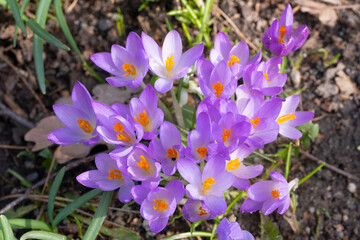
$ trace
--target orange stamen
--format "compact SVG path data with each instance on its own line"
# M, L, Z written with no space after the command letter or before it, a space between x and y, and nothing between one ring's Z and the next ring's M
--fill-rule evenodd
M206 154L207 156L207 148L198 147L197 149L196 147L196 150L200 155L202 159L205 158Z
M174 64L175 63L173 59L174 59L174 56L170 56L169 58L168 56L165 62L167 71L170 72Z
M279 190L275 189L277 190L272 190L271 192L271 196L275 199L277 199L280 195L280 194Z
M163 211L164 209L168 209L168 206L164 201L160 200L153 199L154 203L155 201L156 206L153 206L154 209L158 211Z
M176 150L172 148L168 148L167 151L167 157L171 159L176 160L178 155Z
M208 192L211 188L212 186L211 185L215 183L215 180L212 178L206 178L206 179L203 184L203 191L201 192L205 193L209 193Z
M258 118L254 119L254 120L249 118L250 121L254 128L260 123L260 119Z
M213 84L212 87L215 91L215 94L218 99L222 93L224 89L224 85L221 84L220 81L217 81L217 83Z
M113 178L121 180L124 180L122 174L119 170L115 169L113 170L108 170L109 175L108 178L110 180L114 179Z
M206 210L203 209L201 205L199 208L199 212L200 211L198 215L201 216L206 215L207 214Z
M93 131L93 129L89 122L80 118L80 119L77 120L78 123L80 128L84 131L84 132L89 133L91 134Z
M150 170L150 166L148 162L144 156L142 155L140 155L140 160L141 158L140 162L138 162L136 163L138 167L139 167L147 172Z
M280 37L279 39L278 37L278 42L280 43L284 43L284 42L283 38L286 32L286 27L284 26L280 26L279 31L281 36Z
M230 133L231 133L231 129L227 130L225 129L223 130L224 132L223 136L222 134L223 142L224 142L231 136Z
M276 122L279 123L283 123L289 120L291 120L296 119L295 112L291 112L293 113L283 115L283 116L277 118Z
M146 127L149 123L150 122L146 112L145 110L137 115L140 117L134 116L136 117L134 117L136 121L142 125L144 127Z
M237 169L238 169L241 164L241 161L240 163L239 158L232 160L227 163L226 165L226 169L227 171L231 171Z
M235 63L239 63L239 58L233 55L232 54L231 58L227 63L229 67L233 66Z
M266 75L265 73L263 74L268 84L270 84L269 78L267 73Z
M122 65L123 70L127 72L127 73L122 76L127 76L131 74L132 75L136 75L136 70L134 66L135 65L130 65L127 61L126 63Z
M114 131L117 132L121 132L116 135L118 140L121 140L126 142L130 142L131 140L130 136L124 131L124 128L120 122L117 122L113 127Z

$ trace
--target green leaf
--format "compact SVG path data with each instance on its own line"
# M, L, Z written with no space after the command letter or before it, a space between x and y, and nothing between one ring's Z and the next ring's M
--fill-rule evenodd
M26 7L30 1L31 0L24 0L20 8L20 13L22 16L24 12ZM16 23L13 39L13 46L15 49L16 45L17 38L18 32L18 26Z
M14 239L14 235L10 224L9 224L8 220L5 215L0 215L0 224L2 229L3 235L5 240L12 240Z
M27 214L39 208L39 206L35 204L31 204L29 205L21 206L16 209L17 210L11 209L5 213L3 214L9 219L18 218L22 217Z
M54 227L58 225L61 221L74 211L84 204L89 201L102 192L100 189L94 189L92 190L78 198L74 201L68 205L58 213L54 220L53 219L52 226Z
M10 6L11 10L17 25L18 25L24 34L27 35L26 27L25 27L24 23L21 18L21 15L18 2L16 1L18 0L8 0L8 2Z
M101 198L100 202L89 227L86 232L84 237L83 240L95 240L106 217L111 200L113 195L113 191L109 191L111 192L104 192Z
M202 219L198 221L192 223L190 228L190 232L193 233L198 226L204 221Z
M288 146L287 156L286 160L285 171L285 179L288 179L289 171L290 171L291 159L292 146L292 142L290 142L290 144Z
M27 23L27 26L36 34L44 40L57 47L68 51L70 48L61 42L54 36L47 32L37 23L34 20L30 19L29 19Z
M55 178L50 189L48 200L47 208L48 212L48 214L51 224L53 221L53 214L55 198L57 194L59 188L65 173L66 169L65 165L59 172Z
M199 236L202 237L211 237L213 233L205 232L197 231L199 232L187 232L178 234L168 237L161 239L164 240L172 240L188 238L193 237Z
M23 186L28 187L32 185L32 183L28 181L18 173L10 169L5 170L8 172L20 181L20 182Z
M31 231L26 233L19 239L22 240L32 239L47 240L71 240L71 238L55 233L48 232L42 231Z
M183 116L186 128L191 129L192 129L193 125L194 114L195 116L196 114L196 109L193 107L189 105L184 105L182 108Z
M321 164L307 175L298 182L298 186L299 185L306 181L307 180L316 173L322 168L324 167L325 163L323 163Z
M12 228L15 229L36 229L40 230L49 231L51 232L53 230L50 225L49 225L42 221L31 219L26 219L20 218L22 219L10 219L9 222Z

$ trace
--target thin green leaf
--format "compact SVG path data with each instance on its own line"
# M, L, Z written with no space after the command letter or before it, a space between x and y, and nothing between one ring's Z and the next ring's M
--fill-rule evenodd
M120 37L121 37L125 34L125 30L124 23L123 15L120 8L117 8L117 13L118 11L119 16L116 20L117 30Z
M165 21L168 31L170 31L174 29L170 21L166 18L165 17Z
M239 193L231 202L227 207L226 211L224 215L225 215L230 212L231 208L235 205L235 203L243 197L244 197L245 193L244 191L240 191Z
M306 181L307 180L316 173L323 167L324 167L325 163L323 163L321 164L311 172L299 181L298 184L299 185Z
M55 233L48 232L44 231L31 231L26 233L19 239L22 240L32 239L45 240L71 240L71 238Z
M193 9L189 4L187 1L188 0L181 0L182 4L185 6L189 13L191 17L191 20L193 20L197 28L199 29L201 28L201 24L196 14Z
M57 226L60 222L70 214L81 206L85 203L89 201L102 192L100 189L94 189L92 190L78 198L74 201L68 205L58 213L52 223L53 228L54 227Z
M291 142L288 147L287 158L286 157L285 173L285 179L288 179L289 172L290 168L291 160L292 144L292 142Z
M284 56L282 57L283 61L280 67L280 73L285 73L286 66L287 62L287 58L288 57Z
M32 185L32 183L28 181L18 173L10 169L5 170L8 172L20 181L20 182L23 186L28 187Z
M84 237L83 240L95 240L106 217L111 200L113 195L113 191L109 191L111 192L104 192L101 198L100 202L89 227L86 232Z
M273 163L277 163L275 162L277 161L267 156L256 151L255 150L252 154L256 155L260 157Z
M167 13L168 16L185 15L184 14L188 13L188 10L186 9L181 9L177 10L172 10L168 12Z
M189 32L186 24L184 23L180 24L182 25L182 28L184 32L186 38L190 47L193 45L191 36Z
M14 236L11 226L8 221L8 220L5 215L0 215L0 224L2 229L3 235L5 240L13 240Z
M10 219L9 222L12 228L15 229L34 229L48 231L53 231L52 227L44 222L32 219L26 219L20 218L22 219Z
M34 20L30 19L29 19L27 23L27 26L36 34L44 40L57 47L68 51L70 48L61 42L54 36L47 32L37 23Z
M66 170L66 168L64 165L55 178L50 189L48 200L47 208L48 212L48 214L51 224L53 221L53 214L55 198L57 194L58 190L60 186Z
M186 238L199 236L202 237L211 237L212 235L212 234L208 232L203 232L200 231L196 232L188 232L179 234L164 238L161 240L173 240Z
M22 20L19 5L17 1L18 0L8 0L8 2L10 6L11 10L17 25L18 25L24 34L27 35L27 33L25 25L23 21Z
M21 16L22 17L26 7L30 1L31 0L24 0L20 8L20 12ZM16 47L16 43L18 31L18 26L16 23L13 39L13 47Z
M205 34L205 31L208 25L209 20L212 7L215 1L216 0L206 0L204 13L202 19L200 30L196 42L201 42L203 37L204 37L206 45L209 48L211 48L211 45L208 34Z

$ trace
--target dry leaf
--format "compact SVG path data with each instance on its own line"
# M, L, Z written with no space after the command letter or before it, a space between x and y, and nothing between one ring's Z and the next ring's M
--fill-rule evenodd
M117 88L108 84L99 84L93 88L94 99L103 103L110 105L117 103L121 103L123 104L128 103L131 98L135 96L139 95L142 90L141 88L131 89L127 88L126 90L122 90L119 88Z
M73 159L86 157L94 146L87 146L81 143L76 143L78 144L66 145L62 145L58 147L55 151L54 156L58 163L60 164L64 164Z
M32 148L32 152L41 150L48 147L52 145L53 143L48 140L47 139L48 133L49 134L56 129L65 127L56 116L51 116L41 119L37 126L29 131L25 134L24 139L27 141L35 142L35 146Z
M355 94L359 93L359 91L356 86L347 75L343 70L341 70L337 72L338 77L335 77L335 81L340 90L340 92L344 94L345 95L350 96L351 94Z
M330 6L326 4L309 0L296 0L295 2L301 6L300 10L303 12L307 12L313 15L315 15L319 18L320 22L324 24L332 27L335 26L338 17L336 12L333 7Z

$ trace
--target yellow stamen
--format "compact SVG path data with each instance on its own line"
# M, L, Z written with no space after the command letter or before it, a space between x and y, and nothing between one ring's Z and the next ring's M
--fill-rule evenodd
M113 124L113 128L115 132L121 132L117 134L116 135L118 140L121 140L126 142L130 142L131 140L130 136L124 131L124 128L120 122L117 122L114 126Z
M266 75L265 73L263 74L268 84L270 84L269 78L267 73Z
M226 169L227 171L231 171L237 169L238 169L241 164L241 161L240 163L239 158L232 160L227 163L226 165Z
M212 186L211 185L215 183L215 180L212 178L206 178L206 179L203 184L203 191L201 192L205 193L209 193L208 192L211 188Z
M279 190L272 190L271 192L271 196L275 199L277 199L280 195L280 194Z
M203 209L201 205L199 208L199 212L200 211L198 215L201 216L206 215L207 214L206 210Z
M80 119L77 120L78 123L80 128L85 132L88 133L92 134L91 133L93 132L93 128L92 127L89 123L89 122L80 118Z
M239 63L239 58L233 55L232 54L231 58L227 63L229 67L233 66L235 63Z
M114 179L113 178L121 180L124 180L122 174L119 170L113 169L115 170L108 170L109 175L108 178L110 180Z
M280 26L279 31L281 36L280 37L279 39L278 37L278 42L280 43L284 43L284 42L283 38L286 32L286 27L284 26Z
M277 118L276 122L279 123L283 123L289 120L291 120L296 119L295 112L291 112L293 113L283 115L283 116Z
M164 201L160 200L153 199L154 203L155 201L156 206L153 206L154 209L158 211L163 211L164 209L168 209L168 206Z
M170 72L172 68L175 63L173 59L174 59L174 56L170 56L169 58L168 56L165 62L167 71Z
M139 167L147 172L150 170L150 166L148 162L144 156L142 155L140 155L140 157L141 161L136 163L138 167Z
M227 130L225 129L223 130L224 132L223 136L222 134L223 142L224 142L231 136L230 133L231 133L231 129Z
M260 119L258 118L254 119L254 120L249 118L250 121L254 128L260 123Z
M130 65L127 61L126 63L122 65L123 70L127 72L127 73L122 76L127 76L131 74L132 75L136 75L136 70L134 66L135 65Z
M224 85L221 84L220 81L217 81L217 83L213 84L212 87L215 91L215 94L218 99L222 93L224 89Z
M200 154L201 158L201 159L205 158L205 157L207 154L207 148L198 147L197 149L196 147L196 151Z
M168 148L167 151L167 157L171 159L176 160L178 156L177 151L173 148Z
M137 115L140 117L134 116L136 117L134 117L136 121L142 125L144 127L146 127L149 123L150 122L146 112L145 110Z

